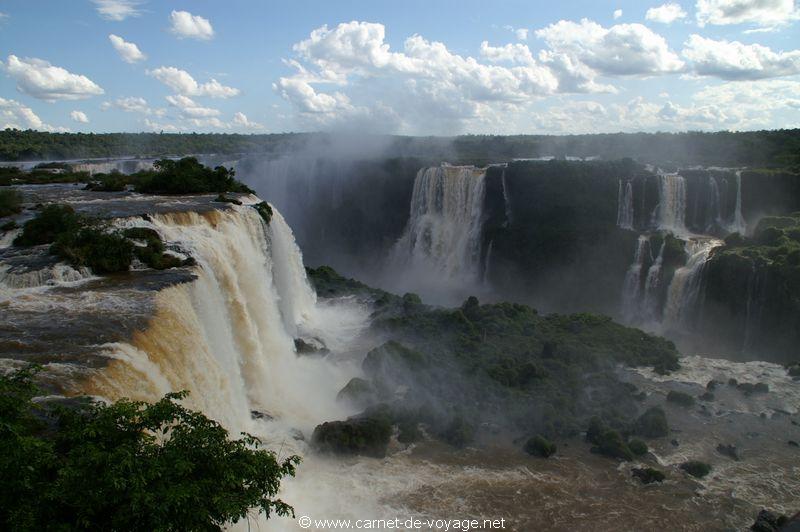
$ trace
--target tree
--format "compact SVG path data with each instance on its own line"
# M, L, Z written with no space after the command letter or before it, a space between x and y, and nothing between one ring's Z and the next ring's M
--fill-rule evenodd
M40 392L32 382L37 369L30 367L0 377L0 489L0 530L214 530L255 513L293 517L293 508L276 497L282 477L293 476L300 457L292 456L280 461L273 452L260 448L259 439L245 433L241 439L230 439L224 427L200 413L188 410L177 403L187 392L172 393L153 404L124 399L109 405L84 399L75 401L67 407L32 401Z

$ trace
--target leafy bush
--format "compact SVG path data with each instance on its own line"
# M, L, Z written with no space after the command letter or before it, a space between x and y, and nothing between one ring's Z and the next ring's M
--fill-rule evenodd
M248 187L234 179L234 170L219 166L212 170L198 162L195 157L186 157L177 161L169 159L162 159L155 162L153 171L147 172L141 172L135 175L134 185L136 192L155 194L188 194L195 193L254 192Z
M634 454L627 445L621 435L615 430L608 429L599 435L596 440L596 446L592 447L591 451L595 453L627 461L633 460Z
M33 382L34 369L27 368L0 378L0 507L0 528L8 530L214 530L247 517L253 509L266 515L293 516L293 509L276 497L282 477L294 474L299 458L293 455L280 462L274 453L260 448L260 441L245 433L241 439L232 440L225 429L202 414L185 409L177 401L186 396L185 392L169 394L154 404L124 400L108 405L87 400L74 402L68 409L32 401L39 392Z
M634 438L628 442L628 446L632 453L637 456L642 456L648 453L648 447L646 443L640 439Z
M0 190L0 218L21 212L22 195L17 190L11 189Z
M695 477L700 478L704 477L709 474L711 470L711 466L709 464L699 461L694 460L690 460L681 464L679 467L690 475Z
M35 217L24 224L22 233L12 242L16 246L29 246L53 243L60 234L78 231L84 223L81 218L69 205L46 205Z
M674 403L680 406L688 408L695 404L695 399L690 395L686 393L672 390L668 392L666 400L669 402Z
M663 409L659 407L651 407L637 419L634 425L634 430L638 435L650 438L666 437L669 433L669 429L665 413Z
M134 245L120 234L115 232L107 232L93 227L85 227L75 232L63 232L57 237L55 242L51 247L51 252L77 266L88 266L94 273L104 274L128 271L133 258Z
M632 469L631 473L634 478L638 478L643 484L650 484L656 482L663 482L666 478L664 473L658 470L651 468L648 467L644 468L636 468Z
M555 454L557 447L556 445L540 435L536 435L527 441L524 447L525 452L531 455L547 458Z

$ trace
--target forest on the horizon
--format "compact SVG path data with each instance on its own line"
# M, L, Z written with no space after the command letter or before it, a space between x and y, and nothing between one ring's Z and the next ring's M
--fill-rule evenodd
M551 156L599 157L605 159L633 158L641 162L681 165L685 164L782 167L800 170L800 128L741 132L621 133L570 135L465 135L449 137L376 136L382 151L375 153L364 149L363 157L386 156L415 156L463 163L484 164L507 161L512 159ZM327 148L334 154L347 135L320 133L287 133L251 135L207 133L52 133L29 130L6 129L0 132L0 161L62 160L125 157L156 157L170 155L201 154L284 153L313 146L323 152Z

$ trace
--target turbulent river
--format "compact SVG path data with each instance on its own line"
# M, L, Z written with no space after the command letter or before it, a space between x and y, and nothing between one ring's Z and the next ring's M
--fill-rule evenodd
M517 445L499 440L488 448L455 450L431 439L406 447L394 441L386 458L337 458L315 454L307 443L316 424L356 413L335 398L351 377L360 376L363 357L379 340L368 333L370 308L358 298L318 299L309 283L292 231L276 209L268 225L251 206L260 199L241 194L242 206L214 202L214 196L156 197L127 193L92 193L73 186L21 187L29 203L67 202L80 212L101 213L120 227L148 227L158 232L174 255L194 257L197 265L160 272L135 267L132 273L101 278L54 261L42 247L21 251L10 246L12 235L4 235L0 247L0 362L6 369L33 361L45 364L47 389L54 395L88 394L111 401L123 397L153 401L169 391L189 390L186 404L221 422L234 434L243 430L259 436L282 457L294 453L304 456L296 478L284 481L281 496L299 515L317 519L397 517L506 519L508 530L558 530L590 527L597 530L683 529L690 530L742 529L764 505L788 514L795 512L800 483L797 449L787 443L799 435L800 391L782 367L762 362L737 363L702 357L684 357L681 370L665 377L646 371L620 370L622 377L648 393L645 405L661 404L669 389L701 393L710 379L721 380L715 400L687 409L667 405L673 435L652 445L652 453L669 477L663 485L641 486L629 473L636 463L620 463L589 453L587 444L577 439L559 444L559 454L547 461L526 456ZM437 259L435 251L416 254L422 240L435 249L454 244L461 257L473 254L473 228L460 228L455 241L448 240L455 228L442 226L437 209L455 209L469 216L474 195L482 194L480 176L463 175L463 187L443 193L434 172L415 190L417 217L401 243L412 258ZM693 480L676 467L688 457L705 460L715 468L704 480ZM771 393L748 396L726 384L729 378L767 383ZM325 356L302 356L296 352L295 339L323 343L329 351ZM258 529L300 530L295 520L274 518ZM736 444L742 457L737 462L716 452L717 444ZM437 261L435 267L460 269L461 265ZM690 297L691 284L673 297ZM236 525L243 529L257 525L252 522ZM443 205L430 198L444 197Z

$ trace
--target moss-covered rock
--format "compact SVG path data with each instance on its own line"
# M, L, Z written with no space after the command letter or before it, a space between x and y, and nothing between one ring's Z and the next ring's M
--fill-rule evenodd
M354 405L359 406L363 408L368 406L376 401L377 397L376 393L371 383L367 380L355 377L351 379L337 394L337 400L342 401L347 401Z
M317 426L312 435L312 445L321 452L329 452L337 454L350 454L381 458L385 456L392 432L390 419L385 413L377 411L368 411L361 415L352 417L344 421L337 421L327 422Z
M524 451L530 455L547 458L556 453L557 449L556 445L540 435L537 435L529 439L528 439L524 446Z
M627 444L632 453L636 456L643 456L647 454L649 449L646 443L642 439L634 438L629 440Z
M686 408L694 406L696 400L692 396L686 393L672 390L668 392L666 399L669 402Z
M273 211L271 206L266 202L261 202L252 206L259 214L264 221L268 224L270 223L273 215Z
M699 461L695 460L691 460L683 463L678 467L690 475L697 478L702 478L708 475L712 469L710 465L706 463Z
M643 468L635 468L631 470L632 476L640 480L644 484L649 484L657 482L663 482L666 477L663 472L653 468L647 467Z
M648 438L655 438L664 437L669 434L669 428L665 412L661 407L651 407L638 418L634 424L634 430L636 434Z

